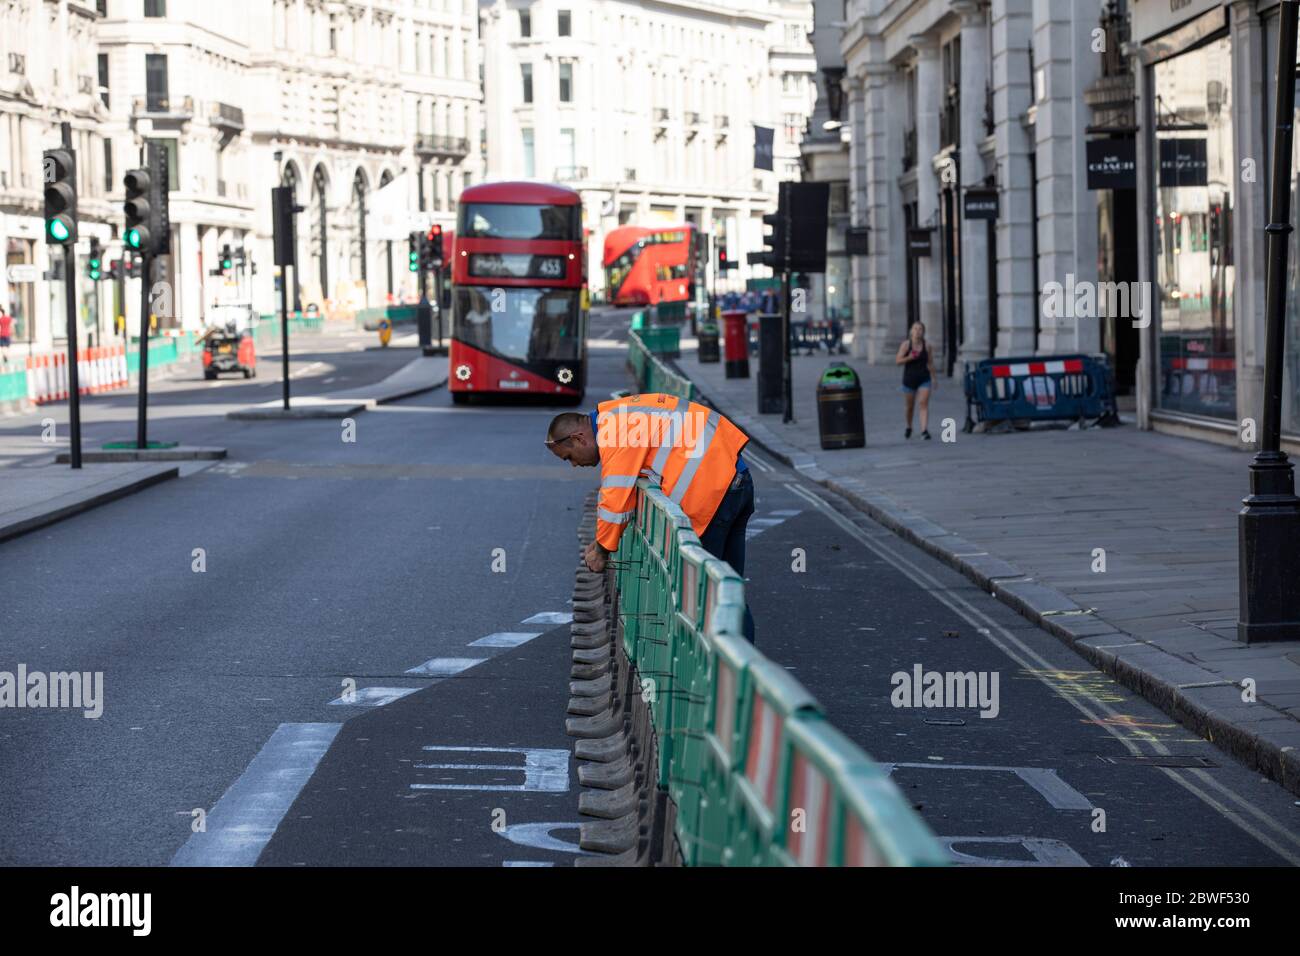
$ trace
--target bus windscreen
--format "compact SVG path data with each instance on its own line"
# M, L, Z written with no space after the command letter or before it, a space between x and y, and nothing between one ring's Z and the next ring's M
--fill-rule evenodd
M512 360L528 362L562 359L577 360L581 354L579 291L570 289L501 288L457 286L456 291L456 337L469 346Z
M551 205L496 203L469 203L462 206L461 236L466 238L581 241L581 207L576 205Z

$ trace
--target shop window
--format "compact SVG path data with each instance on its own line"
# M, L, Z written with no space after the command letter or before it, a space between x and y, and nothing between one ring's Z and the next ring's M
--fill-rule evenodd
M1155 221L1152 232L1156 265L1155 307L1158 315L1159 409L1225 419L1237 417L1235 324L1234 319L1235 264L1231 237L1236 171L1233 143L1231 42L1225 37L1153 66L1156 120L1154 162ZM1136 316L1117 316L1119 322Z

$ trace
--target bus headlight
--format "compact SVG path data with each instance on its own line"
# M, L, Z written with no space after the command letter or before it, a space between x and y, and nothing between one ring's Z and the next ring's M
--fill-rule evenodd
M557 373L557 378L560 383L565 384L569 384L573 379L573 371L566 367L561 367Z
M463 381L467 381L470 379L472 372L470 365L462 363L457 366L455 370L455 374L458 380Z

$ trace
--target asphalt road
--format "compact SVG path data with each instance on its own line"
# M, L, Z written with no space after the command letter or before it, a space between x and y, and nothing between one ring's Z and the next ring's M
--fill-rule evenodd
M597 475L560 466L540 444L551 409L498 405L455 407L441 390L359 415L356 444L342 443L337 421L233 422L206 413L207 382L155 390L159 409L179 408L175 438L227 446L227 461L0 546L0 669L104 671L105 709L96 721L69 710L0 710L0 863L17 864L568 865L578 824L576 770L563 729L568 663L566 627L579 507ZM758 498L747 570L760 647L812 689L836 724L882 762L934 830L971 863L1108 866L1282 864L1300 859L1300 809L1289 794L1229 760L961 578L753 450ZM996 717L981 718L979 708L894 707L892 675L923 670L997 675ZM588 405L624 386L621 312L595 317ZM319 356L337 379L322 390L376 380L402 364L400 354L348 349ZM217 839L231 825L243 826L244 840ZM219 388L267 388L264 378ZM201 810L208 831L193 832Z

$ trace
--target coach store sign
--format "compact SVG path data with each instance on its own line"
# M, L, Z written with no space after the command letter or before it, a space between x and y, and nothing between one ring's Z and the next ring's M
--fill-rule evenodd
M1109 189L1116 190L1134 190L1137 184L1136 167L1136 140L1131 137L1117 139L1100 139L1087 142L1086 149L1087 188L1092 191Z
M1143 42L1168 31L1193 18L1218 8L1222 5L1221 0L1130 0L1132 35L1136 41Z

